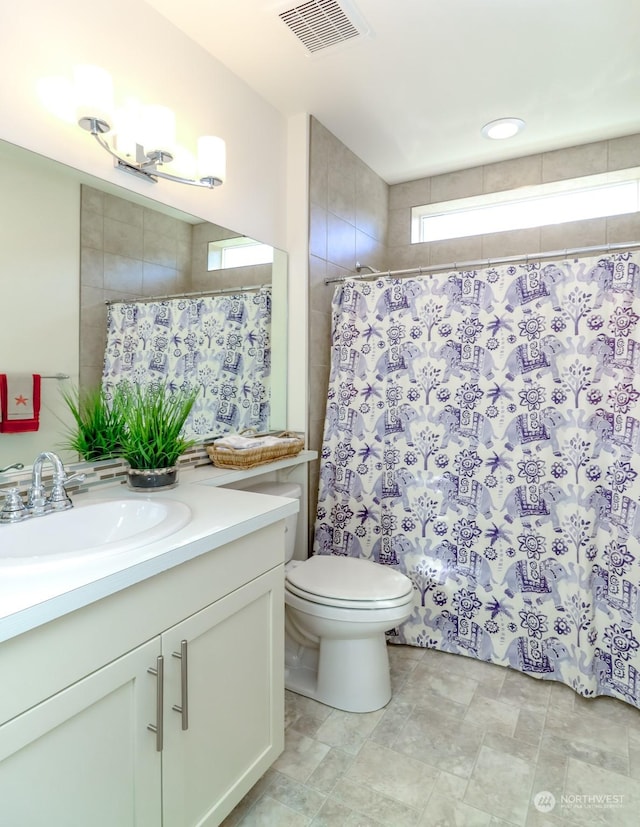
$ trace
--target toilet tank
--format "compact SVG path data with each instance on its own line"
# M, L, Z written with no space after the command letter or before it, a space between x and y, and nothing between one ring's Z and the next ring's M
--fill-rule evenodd
M300 500L302 495L302 490L301 486L295 483L269 482L264 482L249 486L243 490L275 496L279 496L294 499ZM285 518L285 563L290 561L293 557L295 548L295 544L297 521L297 514Z

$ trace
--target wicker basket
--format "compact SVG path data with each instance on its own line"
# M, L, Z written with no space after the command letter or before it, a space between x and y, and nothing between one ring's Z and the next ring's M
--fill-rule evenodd
M221 468L241 470L248 469L296 455L304 448L304 441L296 434L286 431L276 435L283 440L281 445L271 445L252 448L235 449L230 447L220 446L215 443L206 446L207 454L214 465ZM244 436L260 438L261 434L247 434L243 432Z

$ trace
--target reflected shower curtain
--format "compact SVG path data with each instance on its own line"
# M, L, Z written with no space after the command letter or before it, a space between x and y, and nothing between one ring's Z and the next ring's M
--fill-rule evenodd
M269 427L271 354L270 347L271 312L271 289L267 286L257 291L192 298L180 298L154 302L113 303L109 307L107 341L104 364L103 385L108 391L124 380L141 385L165 383L177 389L201 388L185 428L187 437L204 437L253 427L260 431Z
M348 281L337 287L334 298L332 363L323 446L314 552L365 557L403 571L414 583L414 609L409 620L389 635L392 641L458 653L509 666L537 677L565 682L582 696L613 695L639 707L640 631L640 273L638 253L625 253L593 258L445 273L406 280Z

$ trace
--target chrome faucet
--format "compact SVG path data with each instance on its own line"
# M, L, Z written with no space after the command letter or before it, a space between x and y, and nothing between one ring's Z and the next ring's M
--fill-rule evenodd
M58 455L52 452L41 452L33 463L31 484L27 494L26 505L22 500L18 488L10 488L6 493L5 501L0 514L0 523L13 523L28 518L71 508L73 504L64 486L74 481L82 482L85 478L85 474L78 474L67 477L62 461ZM53 477L50 494L47 496L42 477L42 471L45 462L49 462L53 468Z
M67 477L62 461L58 455L52 452L45 451L39 454L33 465L31 485L27 497L26 506L32 517L53 511L65 510L72 507L72 502L65 489L65 485L73 481L83 481L85 477L84 473ZM42 468L46 461L50 462L54 470L51 492L47 498L42 478Z

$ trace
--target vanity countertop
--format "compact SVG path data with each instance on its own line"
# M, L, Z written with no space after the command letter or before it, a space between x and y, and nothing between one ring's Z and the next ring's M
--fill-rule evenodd
M0 643L217 548L296 513L299 505L295 500L218 487L222 483L210 482L211 468L208 475L196 469L181 476L181 482L175 489L150 495L179 501L187 504L191 511L191 519L186 525L167 537L125 552L95 558L79 556L65 561L18 563L0 562ZM105 499L146 498L120 485L102 487L99 492L74 496L74 507ZM46 521L52 533L56 531L56 518L63 515L50 514L36 519ZM0 544L2 544L2 526L0 526Z

